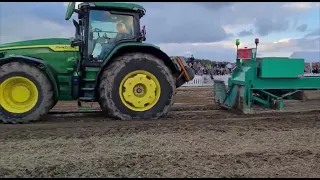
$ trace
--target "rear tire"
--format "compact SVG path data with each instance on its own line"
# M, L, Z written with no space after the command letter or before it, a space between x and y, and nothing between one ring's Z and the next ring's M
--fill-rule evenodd
M12 62L0 66L0 75L1 73L0 82L0 120L4 123L25 123L40 120L41 117L47 114L53 104L53 92L52 85L46 74L36 67L32 65L21 62ZM18 102L16 99L22 100Z
M167 113L174 101L173 100L176 91L175 82L172 73L169 68L165 65L163 61L150 54L138 53L127 53L117 58L106 68L105 68L101 77L99 89L99 103L103 111L106 112L113 117L123 120L144 119L157 119ZM123 83L127 76L137 71L137 75L132 75ZM137 94L136 87L142 88L141 94ZM127 93L131 93L133 100L128 98ZM128 85L128 81L132 82L132 87ZM124 87L126 82L128 86Z

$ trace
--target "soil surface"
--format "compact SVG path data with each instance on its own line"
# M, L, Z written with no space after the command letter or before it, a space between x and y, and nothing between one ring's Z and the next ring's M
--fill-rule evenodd
M51 113L40 122L28 124L0 124L0 177L241 177L320 177L320 110L320 103L313 102L310 106L311 112L280 113L254 114L246 115L233 112L220 108L213 103L213 88L179 88L174 105L166 116L158 120L120 121L108 118L102 112L90 113L73 113L77 108L77 102L64 102L58 103ZM296 108L308 109L308 105L305 101L302 106L297 100ZM320 92L309 92L308 96L313 98L319 97ZM99 109L98 104L93 104L95 108ZM70 113L57 113L61 111Z

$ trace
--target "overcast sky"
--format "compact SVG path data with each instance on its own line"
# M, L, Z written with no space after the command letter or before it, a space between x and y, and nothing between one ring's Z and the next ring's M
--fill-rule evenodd
M234 3L230 2L172 2L163 2L159 3L155 2L143 2L138 4L144 5L147 11L146 16L143 16L141 25L146 25L147 31L147 42L153 43L160 46L162 50L171 55L177 55L190 56L191 53L197 58L202 58L220 61L234 61L235 57L235 39L239 38L241 41L241 46L245 46L249 47L254 46L254 40L257 36L260 39L259 54L263 56L289 56L296 51L320 51L320 4L315 2L296 2L292 3L270 2L238 2ZM64 20L66 8L66 3L58 2L40 2L36 3L26 2L10 2L8 3L0 2L0 43L10 42L30 39L60 37L71 38L74 33L74 28L71 20L67 21ZM319 56L314 58L320 61L320 54L318 53L312 53Z

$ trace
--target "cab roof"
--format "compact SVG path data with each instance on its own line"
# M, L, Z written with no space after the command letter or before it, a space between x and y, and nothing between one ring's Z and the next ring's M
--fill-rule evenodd
M79 9L81 6L88 5L92 7L105 8L118 9L122 10L135 11L139 12L143 15L144 15L146 11L143 6L139 5L140 4L130 3L125 3L107 2L86 2L79 4Z

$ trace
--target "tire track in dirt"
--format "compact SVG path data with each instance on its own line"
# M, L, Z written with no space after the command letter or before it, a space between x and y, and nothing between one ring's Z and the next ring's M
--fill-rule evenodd
M182 90L179 90L177 94L178 94L176 99L178 99L167 115L156 121L156 122L163 121L167 121L168 124L171 121L202 120L213 121L221 119L234 119L238 120L252 118L260 119L263 118L268 119L277 118L281 117L282 119L289 118L294 118L297 116L306 118L309 117L317 118L320 111L315 111L306 113L302 112L288 113L279 113L249 114L243 114L229 110L223 109L215 105L212 97L213 93L211 88L182 88ZM44 118L44 120L33 124L51 124L57 123L61 124L62 127L64 123L69 123L78 122L74 125L78 127L78 123L101 122L106 121L108 122L113 121L116 123L120 122L114 119L108 118L103 112L99 111L91 113L87 113L73 112L78 110L75 102L60 102L50 114ZM211 93L211 95L207 97L205 101L203 101L203 94L208 94ZM135 123L136 121L132 122L128 121L122 121L121 120L121 124L126 123ZM99 109L98 103L94 103L94 108ZM185 103L186 101L195 102L194 104L189 103ZM17 127L22 127L25 125L14 125ZM1 125L0 123L0 128L7 125Z
M120 136L148 131L154 134L164 134L168 132L183 132L208 131L223 132L230 128L240 128L240 132L245 129L249 130L264 131L268 130L279 131L283 131L295 129L309 129L320 128L320 116L318 112L314 114L305 114L301 116L294 114L278 116L259 116L242 118L244 117L222 118L207 119L201 118L193 119L189 117L189 119L173 119L172 117L156 121L152 120L148 121L118 121L95 118L87 118L84 120L79 121L78 117L65 122L64 118L57 118L54 122L50 123L27 124L17 125L10 125L0 126L0 140L24 139L53 138L63 137L64 138L86 138L92 136L100 136L104 135L111 136Z
M37 123L17 125L0 124L0 177L241 177L320 177L320 157L319 153L320 143L320 111L287 113L259 114L244 115L221 109L212 102L212 89L198 88L182 88L177 94L177 101L167 115L158 120L120 121L104 117L103 113L82 113L50 114L43 120ZM75 102L57 104L55 111L71 111L77 108Z
M121 135L121 129L125 129L127 133L136 133L148 130L152 130L159 131L159 133L164 133L168 131L196 131L198 129L211 131L214 125L226 123L227 124L233 124L242 123L242 126L248 126L259 123L263 124L273 122L275 127L268 126L272 129L282 129L284 124L294 121L296 125L310 125L310 127L314 127L319 124L320 115L320 111L316 111L305 113L295 112L297 113L284 113L262 114L248 114L246 115L228 111L219 107L212 103L204 104L184 104L185 101L178 101L165 116L158 120L154 120L120 121L105 117L105 114L101 112L89 113L69 113L64 109L64 113L60 114L54 111L42 121L30 124L14 125L0 125L0 139L17 139L40 138L72 137L76 136L90 136L107 133L108 135L117 134L118 130ZM199 102L198 98L199 94L203 94L205 92L198 93L199 90L193 91L188 90L187 93L194 92L191 99L196 102ZM70 102L63 104L58 104L57 109L63 109L68 103L68 107L75 110L76 106L71 107ZM103 131L100 127L107 128ZM81 135L79 135L79 129L81 129ZM310 124L302 124L308 122ZM162 128L168 128L165 130Z

